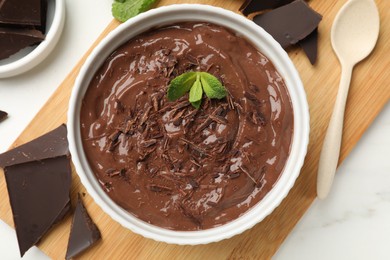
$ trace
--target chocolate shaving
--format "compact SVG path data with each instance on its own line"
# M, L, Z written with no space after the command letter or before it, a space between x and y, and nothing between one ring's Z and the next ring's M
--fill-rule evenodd
M221 173L225 173L229 170L230 166L229 164L226 164L222 166L220 170Z
M151 139L147 140L144 140L140 142L140 144L141 146L147 148L145 147L149 147L154 145L158 142L157 141L156 139Z
M125 109L122 103L119 99L116 99L114 105L115 110L116 108L117 114L118 114L124 111Z
M259 101L255 94L252 93L248 91L245 91L244 96L253 103L257 105L259 104Z
M195 133L198 133L208 127L213 121L209 116L206 120L205 120L196 128Z
M242 172L244 172L254 183L255 185L259 184L257 182L249 172L241 166L238 167L240 168Z
M157 146L152 146L154 147L149 148L149 150L144 151L143 155L142 152L139 156L138 161L143 161L147 159L150 154L154 152L157 148Z
M216 202L211 201L207 201L206 204L210 206L214 207L218 205Z
M164 142L163 146L163 150L166 150L168 147L169 142L169 138L167 137L166 136Z
M111 168L106 170L106 174L110 177L120 176L123 177L125 176L126 170L124 169L118 170Z
M116 146L118 146L120 142L118 141L111 141L109 144L108 151L113 152L115 150Z
M108 175L110 175L112 173L116 171L116 169L114 168L109 168L104 172Z
M112 182L107 182L103 183L103 188L108 192L109 192L113 189L112 184Z
M151 138L154 139L159 139L164 137L164 135L160 133L156 133L155 135L151 135Z
M214 151L219 154L220 154L224 152L225 151L227 147L227 143L222 143L217 150Z
M240 177L240 173L236 172L237 173L233 173L228 175L230 179L235 179L239 177Z
M150 191L157 192L171 192L172 190L172 189L168 187L155 184L152 184L147 186Z
M157 112L159 110L159 106L158 99L157 95L153 95L151 98L154 110L155 111Z
M209 115L209 118L216 122L220 124L224 124L225 125L227 124L227 120L225 118L215 115Z
M191 148L196 151L200 153L201 154L208 156L210 156L206 151L198 146L192 142L186 139L182 138L180 138L180 140L190 145Z
M220 174L218 173L214 173L210 176L215 179L220 177Z
M199 110L197 109L193 109L191 112L184 116L183 115L183 119L192 118L197 114Z
M203 166L197 162L193 157L190 161L192 163L197 166L201 168Z
M216 185L205 185L204 184L200 185L200 188L203 189L212 189L213 190L218 188L218 186Z
M253 84L249 84L248 87L249 89L256 93L258 93L260 91L258 86L257 86Z
M199 61L192 55L188 53L187 53L185 57L190 63L194 65L198 65L199 63Z
M145 113L142 115L141 120L139 124L141 126L146 122L149 116L150 112L152 108L152 106L148 106L146 109Z
M265 174L267 170L267 168L268 167L264 166L260 169L260 172L259 176L261 177L258 178L256 187L259 188L263 186L264 183L265 185Z
M182 110L175 115L176 116L172 118L173 123L175 126L179 126L180 125L182 121L182 117L183 115L186 111L186 109L184 109Z
M185 100L173 106L173 110L177 110L188 106L191 104L188 100Z
M117 142L119 137L121 133L118 129L117 131L116 131L109 136L109 139L113 142Z
M199 183L193 179L191 179L193 178L189 179L189 182L192 187L193 189L194 187L194 189L199 187Z
M227 98L228 104L230 109L233 110L235 109L235 107L232 97L230 96L230 92L227 96Z
M256 125L264 126L266 125L266 121L264 115L261 113L256 111L254 112L250 112L248 115L248 117L249 121Z
M169 67L173 67L177 64L177 60L175 56L171 55L168 55L168 59L166 64L168 68Z

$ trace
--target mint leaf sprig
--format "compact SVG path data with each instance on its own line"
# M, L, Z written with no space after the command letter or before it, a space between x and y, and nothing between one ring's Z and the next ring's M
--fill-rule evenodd
M152 6L157 0L114 0L113 4L112 5L112 15L118 20L122 22L124 22L133 17L137 15L150 9Z
M181 97L189 91L189 101L195 108L199 109L202 99L203 91L209 99L221 99L226 97L227 92L225 88L219 80L214 76L206 72L195 72L191 71L182 74L173 79L168 87L167 94L168 100L174 101Z

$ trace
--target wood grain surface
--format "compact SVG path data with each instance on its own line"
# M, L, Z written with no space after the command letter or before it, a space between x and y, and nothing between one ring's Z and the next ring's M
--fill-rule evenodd
M96 205L88 194L84 198L87 209L101 230L103 239L94 247L81 256L85 259L215 259L270 259L316 197L316 174L319 155L324 135L331 113L338 87L340 72L340 67L331 47L329 34L332 22L337 12L346 1L328 0L330 1L310 0L310 6L323 15L323 19L319 27L319 57L316 65L312 67L300 48L290 48L289 54L299 72L304 84L310 109L311 123L310 143L304 166L297 181L287 197L275 211L255 227L230 239L206 245L194 246L179 246L156 242L137 235L117 224ZM381 19L381 30L378 44L370 57L356 66L353 76L345 117L345 123L340 162L346 157L390 98L390 0L377 0ZM120 24L113 20L95 43L75 67L13 145L15 147L53 129L61 123L66 122L66 114L71 90L78 71L93 47L110 31ZM70 228L71 216L67 216L65 220L53 228L43 239L38 246L53 259L64 259ZM13 226L12 215L9 204L4 174L0 174L0 219ZM200 3L223 7L237 12L243 0L187 0L186 3ZM74 203L77 192L86 192L75 172L73 172L72 198ZM161 0L158 5L166 5L181 2L173 0Z

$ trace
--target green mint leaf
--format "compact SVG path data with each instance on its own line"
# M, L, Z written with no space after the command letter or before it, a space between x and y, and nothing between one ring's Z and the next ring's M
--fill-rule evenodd
M187 72L178 76L171 81L167 91L167 97L169 101L174 101L181 97L190 90L189 97L189 101L195 108L199 109L202 101L203 91L210 99L214 98L221 99L225 97L227 93L226 89L216 77L206 72Z
M188 72L180 75L173 79L168 87L167 94L168 100L173 101L174 101L181 97L190 90L192 86L196 80L197 76L196 72Z
M201 84L202 82L203 89L205 93L210 99L214 98L219 99L221 99L225 97L227 93L225 88L218 79L214 76L206 72L200 72Z
M200 79L199 73L197 73L196 81L195 82L191 88L190 90L189 99L190 103L195 107L199 109L203 94L203 91Z
M151 7L157 0L114 0L113 4L112 5L112 15L118 20L122 22L124 22L133 17L141 13L150 9Z
M194 108L199 109L201 104L202 100L198 100L200 101L194 102L191 103L193 107L196 107Z

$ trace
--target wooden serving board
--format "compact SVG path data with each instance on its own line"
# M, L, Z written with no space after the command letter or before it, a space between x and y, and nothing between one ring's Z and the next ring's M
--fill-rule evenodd
M338 87L340 72L340 67L331 47L329 34L332 22L337 12L346 1L328 0L330 1L312 0L309 5L324 16L319 28L319 57L316 66L311 66L301 49L295 48L288 52L299 72L305 87L310 108L311 124L310 142L305 163L300 175L288 196L276 210L263 221L250 230L227 240L206 245L194 246L179 246L156 242L137 235L117 224L96 205L88 194L85 198L86 207L101 230L103 239L94 247L84 254L82 258L95 259L243 259L270 259L316 197L316 174L319 155L324 135L331 113ZM390 66L390 9L390 0L377 0L381 19L381 33L375 50L369 58L357 65L354 73L346 110L344 134L341 153L341 161L347 156L362 135L390 98L390 74L387 70ZM66 114L71 90L78 71L93 47L109 32L120 24L116 21L112 21L95 43L70 73L57 90L12 146L17 146L45 133L66 121ZM70 228L71 217L69 215L65 220L55 227L38 245L45 253L54 259L64 259ZM4 176L0 173L0 218L11 226L13 223ZM223 7L237 12L243 0L188 0L185 2L208 4ZM86 192L74 171L73 176L72 196L74 200L78 192ZM173 0L161 0L159 5L166 5L181 2Z

